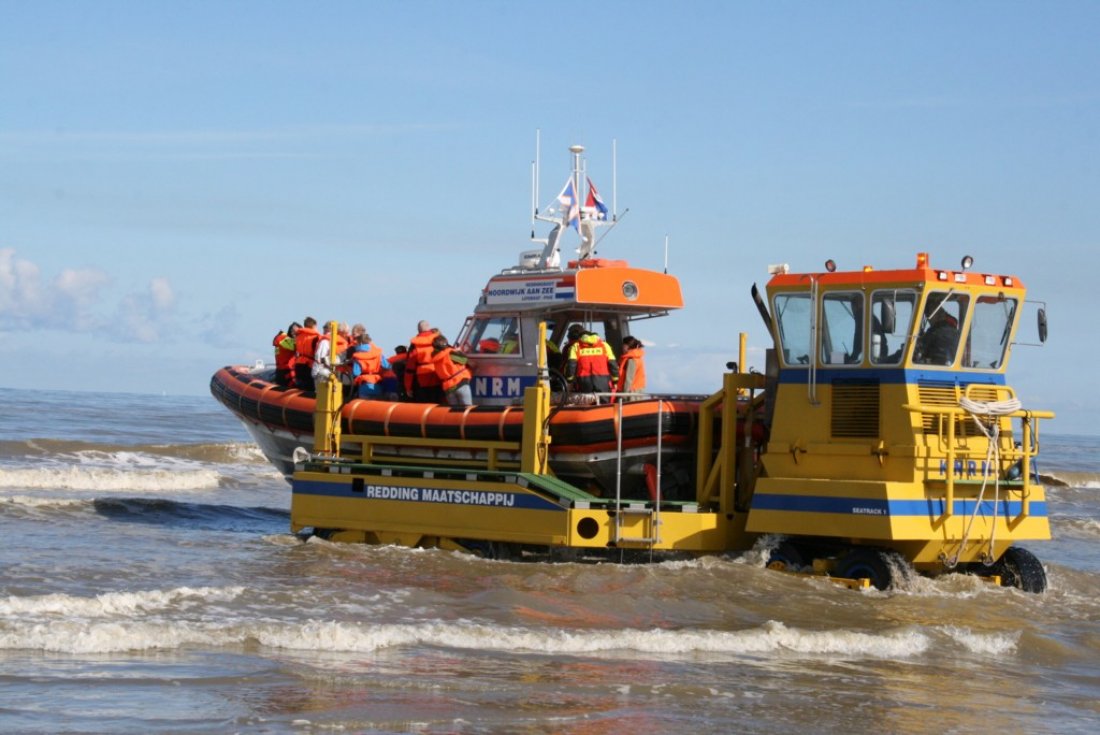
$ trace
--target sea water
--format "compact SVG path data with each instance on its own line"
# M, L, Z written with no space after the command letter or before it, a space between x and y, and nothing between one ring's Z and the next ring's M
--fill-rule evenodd
M764 552L646 565L526 564L485 560L451 552L304 542L289 533L289 485L265 461L236 420L210 398L0 390L0 732L6 733L705 733L921 733L1020 732L1093 733L1100 714L1100 438L1043 433L1039 471L1052 480L1048 496L1054 541L1029 544L1047 568L1050 591L1035 596L955 574L890 592L848 590L822 579L789 576L764 569Z

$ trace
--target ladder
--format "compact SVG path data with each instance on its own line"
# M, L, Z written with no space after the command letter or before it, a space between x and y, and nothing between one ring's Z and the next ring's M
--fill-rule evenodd
M655 495L652 505L642 502L624 502L621 496L622 482L622 420L623 402L621 396L617 402L616 430L617 452L616 489L614 509L613 540L616 547L622 543L643 545L651 548L661 542L660 530L662 440L664 431L663 412L663 400L658 399L657 427L657 449ZM641 535L624 535L624 526L638 525L627 521L641 517Z

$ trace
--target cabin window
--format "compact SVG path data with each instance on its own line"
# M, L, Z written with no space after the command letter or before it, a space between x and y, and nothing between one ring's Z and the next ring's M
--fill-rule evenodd
M892 365L899 364L903 358L914 315L918 298L917 292L913 290L895 290L877 291L872 295L872 304L869 339L870 343L869 357L871 364L882 365Z
M774 313L784 365L803 366L808 365L810 357L813 354L810 341L811 309L809 293L780 293L774 297Z
M469 323L460 342L460 350L470 355L496 354L514 356L522 356L522 342L520 338L520 319L509 315L489 318L476 318Z
M921 319L920 329L914 350L913 361L918 364L951 366L955 364L959 344L960 328L964 323L970 296L950 291L945 292L935 291L928 294Z
M984 369L996 369L1002 367L1017 309L1017 299L990 294L981 296L975 302L972 321L963 358L963 366Z
M863 351L863 294L859 292L846 292L842 293L830 292L823 295L820 335L820 362L824 365L851 365L861 363Z

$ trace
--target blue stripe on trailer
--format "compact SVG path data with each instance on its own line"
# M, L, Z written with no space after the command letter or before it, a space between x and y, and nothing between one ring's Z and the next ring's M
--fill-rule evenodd
M946 501L942 498L930 499L895 500L816 496L802 496L783 494L757 494L752 497L752 510L765 510L874 516L938 518L943 515ZM1014 517L1022 514L1023 504L1018 500L1000 499L997 503L996 511L999 517ZM974 513L976 501L968 499L955 499L953 511L955 515L970 515ZM1030 516L1047 517L1046 503L1042 501L1031 501L1028 510ZM981 504L980 514L992 517L994 510L994 501L985 499Z

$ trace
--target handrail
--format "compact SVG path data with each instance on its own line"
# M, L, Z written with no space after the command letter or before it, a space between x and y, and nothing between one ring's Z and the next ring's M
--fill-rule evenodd
M443 449L485 450L484 459L474 457L468 460L447 459L446 463L451 465L460 464L472 467L483 467L488 470L511 469L519 466L518 456L521 451L521 443L512 441L458 439L346 434L341 437L345 443L358 444L360 448L358 456L348 457L368 464L374 461L376 447L421 447ZM382 453L390 461L402 461L407 459L409 464L438 463L431 458L404 456ZM514 460L504 460L499 457L500 453L514 453L518 457Z
M944 458L946 463L945 479L946 493L944 515L945 519L953 515L955 482L954 471L956 459L968 458L981 455L980 450L956 447L955 435L956 417L970 417L970 412L959 406L904 404L903 408L911 412L938 416L937 438L946 446ZM1021 463L1022 496L1021 515L1026 517L1029 513L1031 481L1031 458L1038 456L1038 420L1055 418L1054 412L1022 409L998 415L998 419L1005 418L1009 419L1018 418L1022 420L1021 441L1019 447L1014 446L1003 451L1002 455L1007 462L1017 461ZM983 474L988 475L989 467L983 469ZM947 424L945 437L943 423ZM1032 419L1036 421L1032 431Z
M696 500L700 508L711 506L716 499L721 512L734 512L735 503L733 483L737 476L736 469L737 454L736 433L738 394L742 389L763 390L765 386L765 377L757 373L728 372L723 374L723 387L703 401L699 408L698 419L698 444L696 464ZM716 414L720 409L722 414L721 435L716 453L715 448L713 425ZM750 414L756 408L754 403L745 407ZM748 427L751 432L751 420Z

